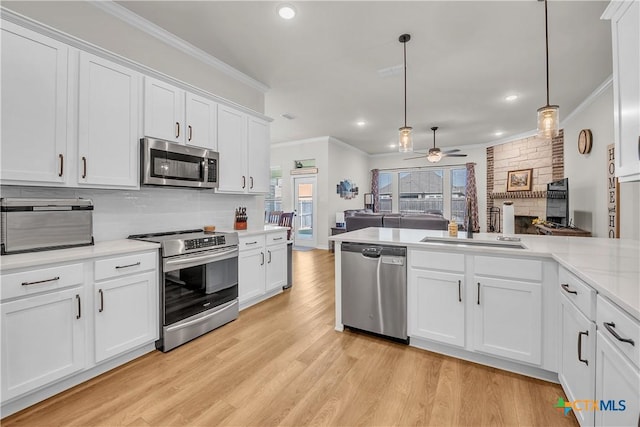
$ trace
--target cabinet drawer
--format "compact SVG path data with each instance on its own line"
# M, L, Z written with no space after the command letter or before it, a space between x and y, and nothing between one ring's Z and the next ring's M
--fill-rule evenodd
M628 357L635 366L640 366L640 322L634 319L607 299L597 295L597 329L613 343L622 353Z
M410 264L413 267L460 272L465 272L465 259L463 254L447 252L437 252L417 250L409 250Z
M83 263L37 269L16 273L2 275L2 288L1 299L3 300L62 288L83 283Z
M155 269L158 256L157 252L149 252L147 253L140 253L123 256L104 259L95 261L95 280L101 280L130 274Z
M274 233L270 233L266 235L266 244L268 245L272 245L286 243L287 239L286 238L286 231L282 231L284 232Z
M560 293L565 296L576 305L581 312L591 321L595 321L596 315L596 294L595 290L578 278L572 273L561 267L559 273Z
M263 234L261 235L257 235L245 236L239 237L239 251L245 250L249 250L262 247L265 245L265 235Z
M542 263L537 260L497 257L475 256L475 274L490 276L494 276L540 281L542 278Z

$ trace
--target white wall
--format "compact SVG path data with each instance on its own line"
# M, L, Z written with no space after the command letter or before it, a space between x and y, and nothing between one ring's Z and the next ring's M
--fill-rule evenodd
M482 232L486 231L486 149L483 147L475 146L473 147L460 147L462 151L468 157L458 158L452 157L443 159L435 165L431 164L425 159L404 160L405 158L414 156L414 155L403 153L396 153L385 155L378 155L370 156L369 165L368 169L385 169L402 168L425 167L432 167L436 168L442 166L457 165L469 162L476 163L475 168L477 192L478 194L478 209L480 228Z
M126 238L129 234L194 229L201 228L205 225L215 225L218 231L233 231L234 209L239 206L247 207L249 228L262 228L264 224L264 198L260 196L227 195L215 194L210 190L182 189L146 187L138 191L77 189L65 189L33 187L2 186L2 197L53 198L72 198L79 197L91 199L94 205L93 222L93 233L95 241L102 241Z
M204 63L164 43L157 39L84 1L3 1L2 6L42 23L129 59L154 69L182 81L261 113L264 113L264 94Z
M369 155L362 151L352 147L334 138L329 138L328 156L329 160L329 199L328 210L326 220L329 228L335 226L335 214L350 209L360 209L364 208L364 193L370 192L371 184L371 177L370 170L368 166L369 159ZM345 199L340 197L336 190L337 183L346 179L351 180L359 189L359 194L351 199Z
M612 84L585 101L583 108L563 123L565 146L565 176L569 178L570 198L570 211L573 217L577 213L586 212L591 214L591 232L596 237L607 237L608 221L607 198L608 194L607 177L607 145L614 143L613 110L613 93ZM620 184L620 238L640 240L640 182ZM585 155L579 154L577 150L577 140L580 130L585 128L590 129L593 136L593 144L591 152Z

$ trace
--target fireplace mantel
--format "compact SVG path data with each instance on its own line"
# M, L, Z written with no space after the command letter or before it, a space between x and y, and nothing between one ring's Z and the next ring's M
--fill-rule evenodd
M514 192L495 192L490 194L490 199L546 199L547 195L547 191L516 191Z

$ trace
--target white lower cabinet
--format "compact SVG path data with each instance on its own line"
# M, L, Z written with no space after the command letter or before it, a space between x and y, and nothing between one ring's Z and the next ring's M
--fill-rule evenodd
M409 290L408 329L410 337L419 337L457 346L464 347L465 343L465 308L463 296L464 274L442 272L412 268L409 274L409 281L411 285Z
M156 270L96 283L94 297L96 303L94 308L95 326L95 357L97 363L136 347L157 339L159 330L157 320L158 306L156 296L158 288Z
M71 288L32 296L0 304L1 311L2 333L1 347L2 363L1 388L3 402L56 381L85 368L85 337L86 317L83 285Z
M238 276L239 284L239 301L241 310L260 301L281 290L287 279L287 256L286 231L276 233L256 234L248 236L240 236L239 241Z

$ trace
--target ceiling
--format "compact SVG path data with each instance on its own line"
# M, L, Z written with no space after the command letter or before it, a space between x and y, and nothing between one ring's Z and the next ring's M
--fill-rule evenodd
M410 33L411 39L407 44L407 125L414 127L414 146L422 150L432 143L431 126L438 126L437 146L448 147L482 144L530 131L536 127L536 110L546 103L545 78L544 4L534 0L504 1L290 1L299 12L293 20L285 21L277 16L276 7L280 2L262 1L126 1L118 3L270 87L265 96L265 114L274 118L271 129L273 143L331 135L370 154L394 152L390 145L397 142L398 129L404 122L401 33ZM609 1L556 1L549 1L550 79L550 103L560 105L561 119L572 111L612 74L610 23L599 19ZM399 66L400 73L380 78L378 70ZM519 98L511 103L504 99L509 94L517 94ZM295 116L293 120L281 117L285 113ZM360 127L355 123L361 120L367 124Z

